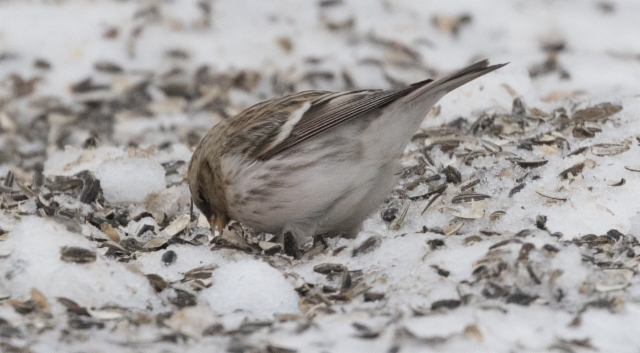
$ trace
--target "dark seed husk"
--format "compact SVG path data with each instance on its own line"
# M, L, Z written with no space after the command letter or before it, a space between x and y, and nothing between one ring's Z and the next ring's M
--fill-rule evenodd
M322 289L323 293L335 293L339 290L336 288L331 286L323 285Z
M364 301L367 302L378 301L384 299L385 295L384 293L374 292L367 292L365 293L364 294Z
M582 162L577 164L576 164L560 173L559 175L562 179L566 179L568 178L570 174L574 176L576 176L581 173L585 166L586 165Z
M366 240L353 250L352 255L354 257L359 255L368 253L374 250L380 246L382 242L382 237L380 236L372 236Z
M536 227L543 230L547 228L546 227L547 217L543 215L538 215L536 218Z
M355 322L351 325L358 331L356 335L356 337L363 339L372 339L377 338L380 334L380 333L373 330L367 326L363 324Z
M81 263L91 263L96 261L96 253L90 250L78 247L61 247L61 260L66 262Z
M491 299L502 297L507 294L507 290L494 283L490 282L487 282L484 287L481 293L485 297Z
M282 347L276 346L271 344L269 345L267 345L266 349L267 353L296 353L299 352L295 349L293 349ZM243 349L242 351L247 351ZM227 350L230 351L232 350Z
M25 185L19 182L16 182L20 190L23 194L29 198L35 197L39 195L38 194Z
M79 199L82 203L89 204L94 201L101 190L100 181L91 176L88 176L83 179L83 188L81 192L80 199Z
M591 127L580 125L574 127L572 131L572 135L576 138L590 138L595 137L595 134L603 131L599 128Z
M480 140L480 142L482 145L488 152L493 153L497 153L502 151L502 148L496 144L492 142L485 140Z
M43 59L36 59L34 62L34 66L37 68L45 70L47 70L51 68L51 63Z
M91 78L87 78L85 79L72 85L70 90L74 93L83 93L101 90L107 90L111 87L107 85L100 85L94 84Z
M480 183L480 180L478 179L471 179L460 185L460 190L463 191L473 188L475 186Z
M8 171L5 178L4 182L4 186L5 186L8 188L12 188L15 177L13 172L9 171Z
M479 201L491 198L491 196L487 195L472 193L468 193L466 194L460 194L453 197L451 202L455 204L460 203L464 203L474 201Z
M591 151L594 155L598 156L602 156L615 155L623 153L631 149L629 145L613 144L598 144L591 147Z
M483 240L482 237L481 237L477 235L471 235L473 236L466 237L463 242L464 245L468 244L482 241Z
M396 217L396 215L398 212L399 211L397 207L392 207L394 206L391 207L386 209L382 211L381 217L385 222L389 222L393 221Z
M421 215L425 213L428 208L439 198L443 195L444 191L447 188L445 188L441 190L443 191L432 196L427 204L421 212ZM446 184L445 185L446 187Z
M536 168L537 168L544 165L548 163L548 161L546 160L537 160L531 161L519 160L520 159L512 161L514 162L520 166L520 167L529 169Z
M32 184L32 188L39 190L44 184L44 176L42 172L38 170L34 172L33 177Z
M212 277L212 272L218 267L215 265L207 265L209 266L204 266L195 268L185 273L184 276L185 279L207 279Z
M129 252L134 252L143 249L143 244L135 239L133 238L129 238L122 240L119 244L122 248Z
M515 194L521 191L527 185L524 183L522 183L518 185L511 189L509 193L509 197L511 197Z
M149 231L153 231L154 230L154 226L149 224L143 224L139 229L136 235L138 237L144 234Z
M432 195L436 194L440 194L444 192L447 188L447 184L443 184L435 189L426 193L421 195L415 196L408 198L412 201L414 201L426 199L430 198Z
M435 269L438 275L439 275L443 277L447 277L450 275L450 271L441 268L436 265L431 265L431 267Z
M609 103L602 103L595 106L579 110L575 112L572 116L572 120L590 121L594 121L606 118L622 110L622 106Z
M442 173L444 173L446 177L447 182L453 183L456 184L461 182L462 178L461 174L457 169L452 166L448 166L442 170Z
M509 244L514 243L521 243L521 241L517 239L508 239L497 242L489 247L489 250L492 250Z
M450 309L454 309L460 306L461 302L460 300L450 299L444 299L446 300L441 300L433 302L431 306L431 310Z
M343 274L341 282L341 292L345 292L346 291L352 287L353 283L351 275L349 271L344 271Z
M195 306L197 303L196 297L195 295L184 290L176 289L175 288L176 296L176 297L170 299L171 303L176 306L180 308L192 306Z
M527 243L523 244L519 252L519 254L517 260L519 261L523 261L527 260L530 252L535 248L534 244L530 243Z
M570 156L571 156L580 154L584 152L590 148L587 146L585 147L583 147L579 148L572 152L567 155Z
M76 177L57 176L50 182L52 183L47 183L47 188L51 190L51 191L55 191L62 192L78 188L83 186L83 181Z
M509 295L506 300L507 303L512 303L520 305L527 306L538 298L538 296L532 296L522 293L515 293L510 295Z
M78 330L85 330L94 328L99 329L104 328L105 324L102 322L97 320L90 317L82 316L73 316L75 317L70 317L68 323L70 328Z
M261 241L257 244L263 251L266 255L273 255L281 251L282 250L282 246L280 244L271 242Z
M608 230L606 234L612 237L617 241L624 238L624 234L619 231L615 229Z
M388 228L391 230L396 231L402 228L406 216L408 212L409 208L411 204L409 203L405 203L400 210L398 216L390 223Z
M472 161L476 158L481 156L485 156L488 154L484 151L480 150L476 150L471 152L466 155L463 161L466 165L471 165Z
M145 210L131 219L137 222L144 218L153 218L153 215L150 213L146 211Z
M177 172L178 169L186 163L185 161L181 160L174 160L176 161L172 161L165 163L162 164L165 170L165 175L169 175Z
M155 274L148 274L146 276L149 281L149 282L156 292L162 292L167 286L167 284L165 280L161 277Z
M621 186L625 185L626 181L624 178L620 178L622 179L618 182L610 184L610 186Z
M507 213L504 211L494 211L490 216L490 220L493 222L498 220Z
M164 265L167 266L168 266L174 263L177 259L177 254L172 250L168 250L162 255L161 259Z
M527 267L527 271L530 277L535 284L541 284L541 282L538 275L536 275L536 274L531 265L532 264L528 264Z
M546 194L536 190L536 193L541 196L554 200L561 201L567 201L567 198L565 197L554 196L552 195Z
M523 238L531 235L535 232L529 229L523 229L514 235L514 237L519 238Z
M94 64L94 67L96 71L100 71L101 72L114 74L117 73L122 73L123 71L122 67L118 65L111 62L108 62L104 61L102 62L98 62Z
M441 239L434 239L427 241L427 243L430 246L431 250L434 250L440 247L445 246L445 242Z
M347 271L347 269L344 265L340 264L332 263L323 263L325 264L321 264L314 266L313 270L318 273L325 274L337 273L340 272Z

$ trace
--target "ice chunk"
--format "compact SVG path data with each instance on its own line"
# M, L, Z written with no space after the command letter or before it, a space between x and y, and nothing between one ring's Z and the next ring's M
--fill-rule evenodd
M151 159L143 158L132 158L113 161L106 161L99 166L97 172L97 177L100 181L104 196L107 201L112 203L125 202L141 202L150 194L154 192L158 192L165 189L166 185L164 168L157 162Z
M152 193L145 198L144 203L145 209L152 214L157 221L161 222L166 218L164 217L172 218L180 214L188 213L191 200L190 192L187 184L183 184L169 188L164 189L157 193Z
M274 314L299 314L298 301L298 295L292 286L279 271L264 262L256 260L243 260L236 263L225 265L214 271L213 285L202 292L201 297L208 302L215 313L224 315L239 312L246 314L247 318L254 320L270 320L274 318Z
M70 146L67 146L64 151L57 151L51 154L46 161L44 167L44 175L73 175L85 170L95 172L96 170L104 160L113 159L126 155L121 148L109 146L104 146L94 149L85 149L85 150Z

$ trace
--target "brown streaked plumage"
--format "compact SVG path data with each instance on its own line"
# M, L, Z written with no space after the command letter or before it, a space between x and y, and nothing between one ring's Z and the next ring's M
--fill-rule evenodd
M499 68L505 64L490 66L485 60L453 73L436 81L426 80L400 89L388 91L368 90L338 93L319 91L307 91L269 100L255 105L213 127L205 136L194 153L189 166L189 183L194 203L215 227L221 230L231 218L259 231L274 233L290 232L303 242L315 234L353 234L358 231L361 223L387 196L397 181L398 160L404 149L430 109L446 93L474 79Z

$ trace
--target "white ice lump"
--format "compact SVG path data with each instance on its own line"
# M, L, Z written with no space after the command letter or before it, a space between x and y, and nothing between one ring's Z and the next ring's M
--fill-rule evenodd
M262 261L256 260L243 260L236 263L228 264L216 269L213 274L213 285L201 293L201 298L207 301L215 313L223 315L238 312L245 314L249 319L258 320L272 320L275 314L296 314L300 313L298 306L299 297L293 287L284 277L281 272Z
M98 167L97 174L105 198L109 203L132 202L142 202L150 193L157 192L166 189L165 170L158 162L145 158L131 158L112 161L106 161Z

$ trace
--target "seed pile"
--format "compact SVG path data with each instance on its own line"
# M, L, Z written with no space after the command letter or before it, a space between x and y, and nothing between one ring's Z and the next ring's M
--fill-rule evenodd
M471 4L465 11L421 9L418 18L400 4L323 0L303 9L282 9L269 4L256 5L255 34L267 46L254 48L275 62L243 61L246 44L236 44L228 23L247 23L226 3L203 0L189 5L104 3L105 15L86 13L91 30L99 29L83 52L71 54L84 64L72 69L49 50L0 49L0 349L9 352L41 352L45 346L60 351L151 351L306 352L370 350L377 352L413 352L428 348L460 351L625 351L638 328L640 289L640 220L637 196L640 189L640 126L632 113L639 109L638 97L590 96L567 84L583 85L581 69L572 54L579 42L568 38L547 38L536 44L525 67L514 61L503 71L453 93L430 112L402 158L401 182L355 240L318 236L306 245L286 235L257 233L233 221L223 233L212 232L204 217L191 207L185 172L193 148L212 125L263 99L308 89L335 90L400 87L447 71L443 51L451 46L473 48L469 35L483 32L484 9ZM623 16L614 2L571 9L606 16ZM464 63L492 50L494 40L511 49L515 44L493 36L482 53L470 48ZM62 3L46 8L72 12L71 21L78 21L75 4ZM527 85L542 86L540 96L527 93ZM609 59L612 65L629 57L616 52ZM317 48L336 44L337 57ZM368 30L371 17L386 29ZM11 3L0 6L28 17Z

